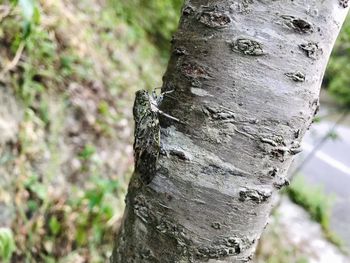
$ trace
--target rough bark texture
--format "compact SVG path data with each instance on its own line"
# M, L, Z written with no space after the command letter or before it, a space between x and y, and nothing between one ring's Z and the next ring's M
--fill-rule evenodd
M118 236L111 263L144 262L250 262L258 240L266 224L277 190L289 183L286 175L293 156L299 152L300 142L319 107L318 99L320 86L328 59L333 45L347 11L347 1L331 0L235 0L188 0L184 5L179 28L173 39L172 55L164 79L163 92L174 90L171 96L166 96L161 106L163 111L179 119L182 123L160 116L160 154L156 164L157 169L149 184L143 183L136 169L129 188L123 225Z

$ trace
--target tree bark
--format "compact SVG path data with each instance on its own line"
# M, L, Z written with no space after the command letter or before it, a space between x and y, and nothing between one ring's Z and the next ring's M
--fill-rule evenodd
M160 153L154 164L156 168L145 183L136 166L126 199L126 208L122 226L111 259L112 263L162 262L250 262L259 238L266 225L277 191L288 184L287 172L294 155L300 152L301 139L311 123L319 107L319 90L330 53L347 11L347 0L296 0L292 1L250 0L187 0L183 7L179 28L172 41L172 55L163 82L162 92L173 91L161 104L161 110L181 121L160 116Z

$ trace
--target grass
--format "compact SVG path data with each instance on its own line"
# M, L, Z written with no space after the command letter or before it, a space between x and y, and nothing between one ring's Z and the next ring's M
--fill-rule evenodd
M177 26L181 7L184 1L182 0L155 0L151 1L135 0L110 0L111 3L118 17L122 17L130 25L135 29L135 34L139 37L143 37L145 34L149 36L151 40L159 49L164 60L167 61L169 56L170 40ZM142 9L144 12L137 12L136 9Z
M21 107L23 117L18 124L17 140L8 144L8 151L0 156L6 180L0 182L0 200L11 212L12 224L0 230L0 262L26 262L106 262L112 249L115 226L123 211L123 201L132 164L130 152L132 119L131 111L133 94L137 89L152 89L160 86L170 36L176 25L180 1L153 1L149 3L137 1L81 1L74 3L70 1L33 0L22 0L15 5L17 1L3 1L0 5L12 11L1 20L0 33L0 72L1 82L12 90ZM144 20L143 13L139 13L139 4L143 5L148 18Z
M292 201L302 207L310 214L311 218L320 224L322 228L327 239L338 247L342 248L342 241L331 231L330 226L330 217L333 197L326 194L321 186L317 186L311 185L306 183L304 177L297 175L293 180L290 186L286 190L286 192Z
M12 230L8 228L0 228L0 258L2 261L3 262L10 262L12 255L16 249L15 242L13 235Z
M27 180L18 186L24 189L18 189L17 194L17 216L14 225L21 228L21 236L15 228L15 238L17 248L13 255L13 260L31 262L43 261L48 262L71 262L62 260L73 252L87 256L93 262L103 262L109 256L107 248L113 241L113 230L112 225L107 223L112 220L115 213L114 200L119 187L118 181L95 178L89 179L89 186L85 189L72 188L70 194L55 195L51 187L47 190L47 185L43 183L37 175L33 175L26 179Z

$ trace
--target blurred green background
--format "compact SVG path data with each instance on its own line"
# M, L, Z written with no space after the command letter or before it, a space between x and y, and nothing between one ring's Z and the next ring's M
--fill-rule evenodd
M178 21L182 0L154 0L150 1L134 0L59 0L14 0L0 2L0 83L2 107L10 110L0 109L1 114L8 122L0 127L0 132L7 135L1 140L0 165L0 262L15 262L106 262L112 248L114 231L118 226L123 210L123 201L133 164L132 156L133 124L131 110L134 92L139 89L151 89L159 87L169 54L169 41ZM340 105L350 105L350 20L347 20L332 56L325 79L325 87Z

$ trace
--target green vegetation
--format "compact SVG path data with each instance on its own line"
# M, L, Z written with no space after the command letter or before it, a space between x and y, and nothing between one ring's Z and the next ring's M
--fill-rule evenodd
M168 59L168 51L170 47L169 41L177 26L179 18L180 9L184 0L156 0L152 1L134 0L110 0L116 12L117 16L122 18L135 29L135 34L139 37L143 38L145 33L151 37L152 42L156 44L160 49L164 58ZM138 12L137 10L142 10L142 12Z
M326 73L324 82L325 86L341 105L348 107L350 106L350 80L349 76L350 68L350 17L348 17L345 22L342 29L335 46L331 57L329 63Z
M15 243L13 235L12 230L8 228L0 228L0 258L1 262L10 262L12 255L16 248L15 245Z
M14 262L21 262L25 259L29 262L36 262L40 261L51 262L61 259L57 262L75 262L79 255L87 257L93 262L104 262L109 255L110 246L113 241L114 233L112 224L115 213L115 196L117 196L119 187L118 181L99 178L90 178L88 184L83 190L73 186L69 192L58 195L55 193L34 174L21 184L24 189L18 189L17 194L19 198L15 223L16 227L21 227L21 233L18 233L16 228L16 244L17 248L13 256Z
M281 230L277 227L277 223L273 223L275 224L270 227L269 231L264 233L267 237L264 237L263 243L259 243L256 254L257 259L256 262L261 263L285 263L289 262L300 263L309 263L308 259L302 255L303 253L299 251L299 248L288 246L287 247L285 243L281 242Z
M297 204L301 206L310 214L311 218L320 224L326 236L331 242L340 247L342 246L342 242L331 232L330 227L330 217L332 201L332 197L326 194L325 193L321 186L314 186L306 183L304 177L297 175L293 180L291 184L286 191L291 200Z
M300 205L306 209L311 215L312 219L320 223L324 229L329 229L329 219L330 215L331 201L330 197L326 195L321 187L316 186L312 186L306 183L304 178L299 175L294 178L291 184L287 189L288 196L290 197L293 202Z

